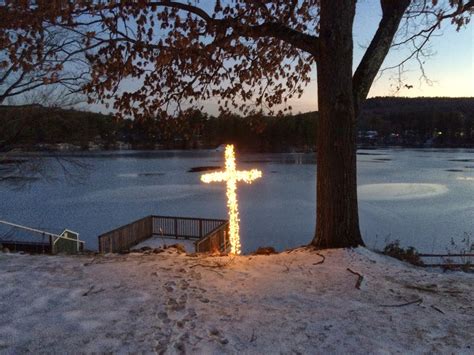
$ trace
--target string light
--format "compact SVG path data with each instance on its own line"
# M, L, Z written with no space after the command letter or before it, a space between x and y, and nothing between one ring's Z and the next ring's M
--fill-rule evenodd
M236 169L235 154L233 145L226 145L225 154L225 170L205 174L201 176L201 181L205 183L218 182L226 182L227 188L226 192L227 198L227 203L229 219L229 236L231 248L231 253L236 254L241 254L241 249L240 236L238 202L236 190L237 188L237 182L242 181L246 183L251 183L258 178L262 177L262 172L256 169L254 169L247 171L240 171Z

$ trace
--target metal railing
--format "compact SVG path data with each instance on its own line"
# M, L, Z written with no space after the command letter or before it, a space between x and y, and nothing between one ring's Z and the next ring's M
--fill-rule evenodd
M169 237L176 239L185 239L195 241L196 252L206 252L213 251L217 248L220 251L228 251L228 224L227 220L182 217L166 216L159 216L151 215L103 234L98 237L99 243L99 250L101 253L112 252L118 252L127 250L145 240L154 236Z
M40 246L44 252L46 252L54 254L62 252L71 253L77 253L83 251L84 249L85 242L79 239L79 234L75 232L65 229L61 234L57 234L9 222L0 220L0 224L8 226L17 229L25 231L32 234L39 235L43 237L48 237L49 241L48 243L32 243L28 241L15 240L1 241L0 239L0 243L11 245L16 250L23 250L28 251L32 250L32 245L36 244ZM48 248L41 247L44 244L49 244Z

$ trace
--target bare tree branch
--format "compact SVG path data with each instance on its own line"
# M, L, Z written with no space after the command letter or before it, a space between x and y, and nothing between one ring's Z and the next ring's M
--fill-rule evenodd
M405 65L412 60L417 62L420 73L420 80L430 84L432 83L425 72L424 63L426 59L431 54L425 48L444 20L451 19L452 23L457 25L457 30L464 25L466 20L463 15L473 11L474 7L474 1L470 1L466 4L461 0L452 9L453 4L448 5L444 8L427 1L405 1L394 2L386 0L381 0L383 16L378 29L371 43L354 75L354 92L356 111L359 111L360 104L365 99L376 76L380 76L388 71L396 69L397 91L406 86L402 76L405 71ZM396 64L381 68L382 63L391 48L396 48L409 45L410 53ZM394 43L394 38L403 16L406 20L403 31L400 35L401 39ZM405 7L404 13L396 12L396 23L389 20L392 15L391 7ZM412 26L414 31L409 30L410 22L414 22ZM375 60L378 54L380 60Z
M386 56L389 51L394 37L403 16L410 3L410 0L397 1L385 0L381 0L383 14L377 30L370 44L354 74L353 81L354 102L356 115L358 116L360 105L367 96L371 86Z

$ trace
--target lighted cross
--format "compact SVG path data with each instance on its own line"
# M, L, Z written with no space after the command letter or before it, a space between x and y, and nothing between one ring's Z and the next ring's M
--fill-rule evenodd
M236 186L238 181L243 181L247 183L252 183L252 181L262 176L262 172L256 169L253 169L249 171L240 171L236 170L234 147L233 145L226 145L225 154L225 170L201 175L201 181L205 183L217 182L221 182L225 181L227 185L227 202L229 218L229 233L231 249L231 253L236 254L241 254L241 248L239 232L239 220L238 203L236 191Z

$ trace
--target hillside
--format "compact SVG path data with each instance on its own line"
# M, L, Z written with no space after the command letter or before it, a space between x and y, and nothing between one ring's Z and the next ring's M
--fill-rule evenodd
M119 126L114 122L113 117L94 112L80 111L72 109L68 109L44 107L40 105L27 105L23 106L0 106L0 152L12 148L20 147L41 149L40 145L51 145L61 143L70 143L75 144L80 147L86 148L90 141L94 141L98 139L102 142L109 144L116 140L117 129Z
M173 119L166 117L155 117L145 120L135 121L130 119L116 120L112 117L96 113L34 106L13 107L0 106L0 151L19 146L35 150L61 143L75 144L76 149L115 149L121 146L138 149L177 149L214 148L225 143L232 142L243 150L271 152L300 151L313 151L316 145L317 112L300 113L292 115L272 117L257 113L244 117L237 114L225 114L215 117L196 110L188 110ZM393 145L413 147L474 147L474 98L420 98L378 97L367 100L358 122L358 143L379 146Z
M226 353L232 354L317 353L385 354L390 353L472 353L474 345L473 320L474 275L417 268L361 248L353 250L343 249L318 252L303 248L274 255L226 257L187 256L170 249L161 253L95 256L36 256L0 254L0 353L56 353L87 352L192 354ZM360 286L358 273L364 277Z
M391 112L389 113L418 112L441 112L446 113L458 111L467 115L474 116L474 97L455 98L447 97L420 97L416 98L400 97L376 97L366 100L364 106L364 112L373 112L375 111L383 113Z

